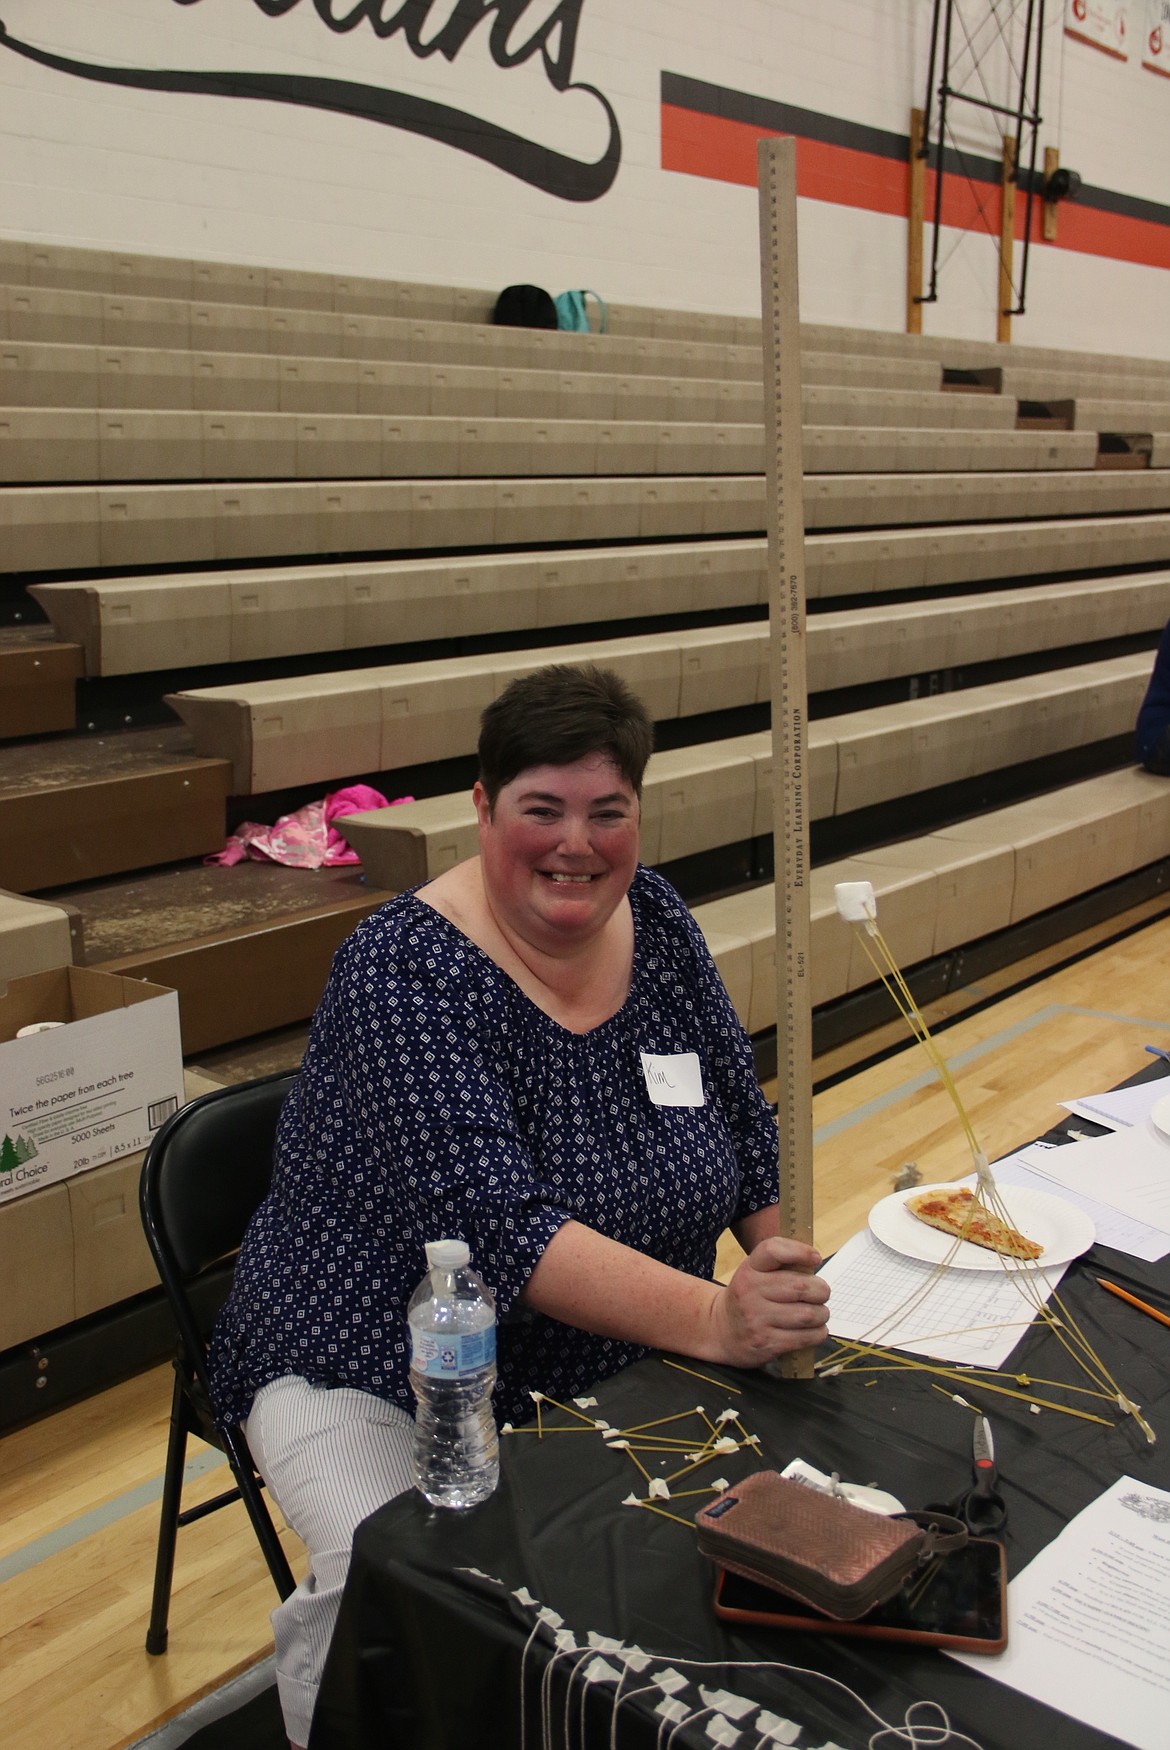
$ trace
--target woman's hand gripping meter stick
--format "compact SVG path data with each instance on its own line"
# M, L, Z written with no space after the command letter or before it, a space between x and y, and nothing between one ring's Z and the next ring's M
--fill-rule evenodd
M714 1305L713 1318L719 1326L726 1361L734 1366L759 1367L779 1356L818 1344L827 1334L829 1286L815 1274L822 1260L814 1248L797 1241L773 1235L755 1243Z

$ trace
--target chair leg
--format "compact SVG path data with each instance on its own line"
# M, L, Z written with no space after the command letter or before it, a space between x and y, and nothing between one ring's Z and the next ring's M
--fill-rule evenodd
M176 1367L164 1478L150 1620L145 1643L148 1654L161 1655L167 1649L169 1607L172 1585L188 1430L187 1407L180 1374Z
M225 1452L271 1576L283 1602L295 1589L296 1583L282 1546L264 1502L252 1459L243 1436L233 1428L223 1433Z

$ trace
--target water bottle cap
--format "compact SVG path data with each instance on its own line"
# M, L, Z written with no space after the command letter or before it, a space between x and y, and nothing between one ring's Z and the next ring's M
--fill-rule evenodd
M455 1272L468 1266L471 1250L465 1241L457 1239L444 1239L425 1243L425 1252L429 1269L436 1269L446 1272Z

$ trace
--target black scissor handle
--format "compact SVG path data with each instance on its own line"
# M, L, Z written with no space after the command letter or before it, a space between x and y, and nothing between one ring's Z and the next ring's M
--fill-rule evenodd
M962 1498L961 1514L974 1536L999 1531L1006 1519L1006 1505L997 1487L998 1481L993 1438L989 1422L985 1416L978 1415L974 1422L972 1439L973 1485Z

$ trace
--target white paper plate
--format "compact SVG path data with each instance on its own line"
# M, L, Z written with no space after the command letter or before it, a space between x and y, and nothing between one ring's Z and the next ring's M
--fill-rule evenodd
M925 1224L903 1207L906 1199L925 1191L954 1189L953 1185L919 1186L885 1197L870 1210L869 1230L887 1246L905 1256L934 1264L945 1259L954 1267L969 1270L1000 1270L1017 1262L966 1241L957 1242L941 1231ZM1057 1266L1068 1262L1089 1248L1095 1239L1094 1225L1086 1213L1067 1201L1029 1188L1007 1187L999 1193L1013 1226L1044 1249L1035 1267Z
M1163 1139L1170 1141L1170 1094L1155 1103L1150 1114L1151 1120L1156 1130Z

